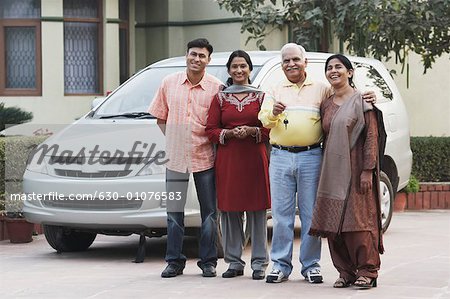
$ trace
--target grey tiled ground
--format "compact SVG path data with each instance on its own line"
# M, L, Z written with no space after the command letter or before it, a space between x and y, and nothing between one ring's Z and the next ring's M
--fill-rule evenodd
M286 283L278 284L268 284L263 281L251 281L251 269L247 266L244 276L232 279L224 279L219 276L228 268L223 260L219 260L218 268L219 278L202 278L196 264L195 252L196 243L194 239L187 238L186 242L187 254L189 258L184 275L170 279L160 279L160 273L164 267L165 238L148 239L146 261L141 264L132 264L138 240L138 236L124 237L99 236L87 252L56 254L47 244L43 235L35 237L32 243L15 245L5 241L0 241L0 298L174 298L315 298L450 298L450 211L428 211L395 213L391 225L385 236L386 253L382 257L382 267L377 288L365 291L351 289L333 289L332 284L337 277L337 273L331 263L326 242L323 242L322 261L322 270L325 279L322 285L310 285L303 280L299 273L298 252L299 242L297 237L295 245L294 272ZM250 249L248 246L243 257L245 261L250 262Z

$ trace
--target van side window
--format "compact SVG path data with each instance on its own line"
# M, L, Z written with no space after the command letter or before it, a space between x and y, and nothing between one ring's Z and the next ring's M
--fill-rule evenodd
M354 76L354 80L356 87L362 91L366 91L370 90L374 91L377 97L377 102L379 103L381 102L392 101L393 95L388 85L382 77L374 67L367 64L361 63L357 63L353 62L355 67Z
M272 87L276 85L286 78L283 71L282 70L280 65L276 65L271 69L269 70L263 79L261 83L260 87L263 91L267 91Z

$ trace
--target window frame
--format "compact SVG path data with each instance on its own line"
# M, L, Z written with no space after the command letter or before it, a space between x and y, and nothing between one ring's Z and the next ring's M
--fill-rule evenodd
M98 51L98 62L97 66L98 76L98 92L88 93L66 93L65 77L63 81L64 87L64 96L82 96L103 95L104 84L103 69L103 14L102 8L103 8L101 0L96 0L97 2L98 15L97 18L90 18L68 17L63 16L63 31L64 31L65 22L85 23L98 23L98 37L97 41ZM63 50L64 55L63 64L65 70L65 47ZM63 43L65 43L66 37L63 32Z
M126 40L126 68L127 66L126 72L127 78L123 82L121 76L122 74L120 68L121 64L120 57L121 59L120 50L119 48L119 80L120 84L124 83L129 77L130 79L130 38L129 21L130 15L129 10L130 12L129 5L130 5L128 0L125 0L127 8L126 15L126 19L122 19L120 18L121 12L120 14L121 7L120 3L121 5L120 0L118 1L119 19L119 46L120 48L120 30L125 30Z
M0 95L5 96L42 96L42 51L41 28L41 19L22 19L24 18L18 19L9 18L7 19L0 19ZM5 33L7 27L35 27L35 60L35 88L6 88L7 74L6 47Z

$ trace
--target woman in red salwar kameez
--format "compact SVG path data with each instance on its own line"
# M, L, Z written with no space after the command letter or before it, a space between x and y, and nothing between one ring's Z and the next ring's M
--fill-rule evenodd
M210 107L206 129L207 135L212 142L218 145L217 150L215 164L218 207L221 212L221 224L224 247L225 262L230 264L228 270L221 275L225 278L230 278L242 275L246 263L241 258L244 244L243 213L246 212L247 221L251 229L251 243L252 249L251 266L253 270L252 278L256 280L264 279L268 263L267 238L266 209L270 207L270 197L268 171L268 157L265 144L268 140L268 130L264 128L258 118L258 113L263 100L267 95L263 92L249 85L249 76L253 67L249 56L245 51L237 50L232 53L226 65L230 76L228 82L233 84L217 94Z

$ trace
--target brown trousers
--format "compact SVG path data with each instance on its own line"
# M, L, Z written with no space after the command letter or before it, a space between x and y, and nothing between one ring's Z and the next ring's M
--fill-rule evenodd
M328 238L328 243L333 264L338 271L341 277L349 281L355 281L359 276L363 276L371 278L377 278L381 262L377 244L378 244L377 235L369 231L359 231L357 232L345 232L334 238Z

